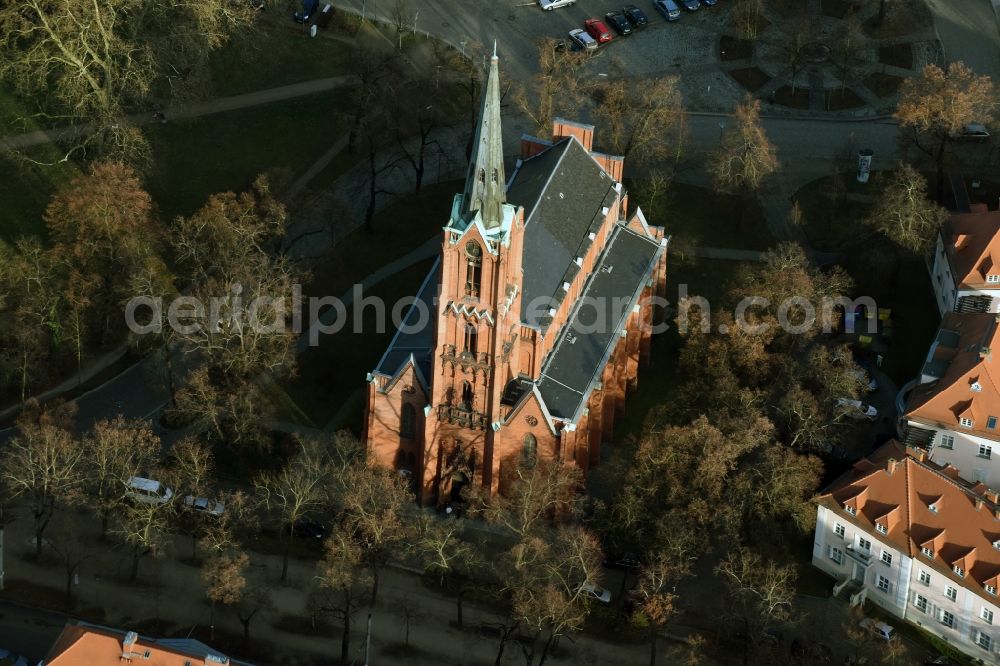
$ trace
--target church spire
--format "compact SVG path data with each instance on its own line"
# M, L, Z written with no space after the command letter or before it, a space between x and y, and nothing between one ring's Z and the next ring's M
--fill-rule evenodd
M505 199L505 178L503 162L503 150L501 126L498 63L495 44L491 60L472 152L464 195L464 210L468 215L480 210L484 226L488 229L499 227L503 220L502 212Z

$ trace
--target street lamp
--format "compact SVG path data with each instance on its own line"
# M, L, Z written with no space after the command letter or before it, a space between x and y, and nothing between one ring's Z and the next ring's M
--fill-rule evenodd
M726 123L724 122L719 122L718 124L720 131L720 146L722 145L724 137L724 132L726 127Z

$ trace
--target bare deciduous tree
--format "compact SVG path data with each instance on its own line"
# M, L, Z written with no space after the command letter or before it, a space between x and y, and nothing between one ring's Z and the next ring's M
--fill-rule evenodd
M82 462L84 473L84 487L86 498L101 518L101 536L106 536L109 517L122 507L131 477L141 476L154 464L160 448L160 441L146 421L133 421L118 417L111 420L103 420L96 423L90 433L85 436L83 442L84 458Z
M895 116L907 133L910 143L933 160L936 168L936 191L938 200L942 200L945 160L949 143L969 123L983 122L992 117L997 107L994 85L989 76L976 74L962 62L953 62L943 69L935 64L926 64L919 77L906 78L900 88L900 94Z
M329 499L327 486L332 469L329 457L322 443L313 439L305 439L299 448L280 471L261 475L254 483L263 506L271 513L284 534L285 544L282 561L281 583L287 581L288 561L294 537L296 523L327 506Z
M83 3L72 0L28 0L0 5L0 75L25 94L45 102L44 114L52 119L89 123L95 132L87 143L96 143L103 152L133 160L147 156L148 145L140 132L126 120L126 112L146 101L159 76L168 71L189 71L204 65L210 53L224 44L230 35L250 24L253 14L250 3L211 2L207 3L169 2L144 3L133 0L95 0Z
M396 551L403 547L410 533L409 521L404 519L403 511L414 500L407 479L394 470L367 461L349 468L342 476L336 494L340 511L339 524L360 548L362 560L369 569L372 579L371 602L373 606L377 603L381 571Z
M363 565L363 553L361 547L347 535L338 531L329 537L324 544L324 556L317 566L315 581L318 588L311 597L311 603L314 613L329 614L340 620L342 631L340 664L348 663L353 616L367 598L363 590L371 583Z
M548 37L539 41L537 46L539 71L528 85L516 88L514 92L514 103L535 125L535 134L541 138L551 137L552 121L556 117L577 109L585 91L587 79L582 67L585 57L581 54L556 50L557 41Z
M897 246L918 254L927 254L934 246L938 232L948 217L948 211L926 197L927 182L918 171L908 164L900 163L897 170L887 182L865 223L892 240Z
M729 603L724 608L732 620L742 628L746 643L743 663L754 663L769 630L789 617L794 593L795 570L792 565L780 565L765 559L755 552L744 547L740 547L731 551L727 557L717 566L716 573L727 583Z
M608 152L641 164L657 162L659 167L667 159L675 168L683 156L686 140L686 118L679 86L679 76L667 75L638 83L618 77L598 88L600 100L594 112L595 118L601 129L601 139L607 142Z
M58 505L71 499L81 490L83 449L67 430L56 425L44 423L36 424L21 421L19 434L6 445L4 455L0 463L0 475L12 496L26 498L32 515L36 556L41 554L44 533Z
M779 166L774 147L768 138L760 122L760 102L749 97L736 107L733 121L723 135L722 146L711 158L708 169L718 187L727 191L739 191L746 196L760 188L765 179L776 171Z

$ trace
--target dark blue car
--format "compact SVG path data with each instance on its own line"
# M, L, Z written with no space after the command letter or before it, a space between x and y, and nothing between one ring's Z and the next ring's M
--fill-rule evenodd
M296 22L305 24L310 22L317 10L319 5L319 0L303 0L301 9L293 13L293 18Z

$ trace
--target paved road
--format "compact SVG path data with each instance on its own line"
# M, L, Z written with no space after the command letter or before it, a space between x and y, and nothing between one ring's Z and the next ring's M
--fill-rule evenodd
M935 27L944 48L945 58L950 62L963 61L978 73L988 75L995 81L1000 82L1000 32L994 11L989 0L925 0L934 17Z
M65 615L48 611L36 610L5 602L0 602L0 648L9 650L28 658L28 664L35 664L43 658L58 636L67 620Z

